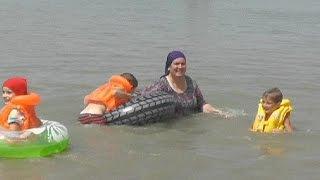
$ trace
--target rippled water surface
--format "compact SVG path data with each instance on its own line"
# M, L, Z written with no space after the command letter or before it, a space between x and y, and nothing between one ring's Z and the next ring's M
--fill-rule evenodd
M319 113L320 23L320 2L316 0L268 0L222 0L208 1L178 0L174 1L84 0L26 1L8 0L0 0L0 77L1 81L13 75L23 75L29 78L30 88L42 95L43 101L38 110L39 117L61 122L67 126L73 143L68 151L47 158L31 159L0 159L0 179L177 179L290 179L318 179L320 165L319 150L320 126ZM235 117L229 120L222 119L211 114L197 114L170 122L142 127L104 127L80 125L77 121L78 114L82 109L83 97L113 74L128 71L136 75L141 87L151 83L162 75L167 53L174 49L183 50L187 56L188 72L199 84L207 101L232 113ZM261 135L248 132L256 109L258 100L264 90L277 85L294 103L293 124L297 129L296 133L283 135Z

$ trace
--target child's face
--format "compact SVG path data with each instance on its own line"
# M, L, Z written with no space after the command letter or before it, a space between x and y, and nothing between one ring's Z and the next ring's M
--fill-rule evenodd
M7 104L15 95L15 93L13 91L6 87L3 87L2 92L2 96L4 100L4 103Z
M277 109L279 108L281 102L275 103L277 102L274 102L271 98L267 96L268 97L263 97L262 100L262 106L266 113L267 114L272 114L272 112L273 112Z

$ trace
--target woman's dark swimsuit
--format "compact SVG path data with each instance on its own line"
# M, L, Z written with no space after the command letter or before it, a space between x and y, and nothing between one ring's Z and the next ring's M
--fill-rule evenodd
M192 80L189 76L186 76L186 79L187 87L186 91L182 93L178 93L173 90L169 84L168 79L167 81L166 77L162 77L157 81L153 84L148 87L147 87L142 91L142 95L157 91L163 91L173 95L176 100L176 108L175 110L176 114L182 114L182 115L191 113L196 112L202 112L202 106L206 103L200 90L196 82Z

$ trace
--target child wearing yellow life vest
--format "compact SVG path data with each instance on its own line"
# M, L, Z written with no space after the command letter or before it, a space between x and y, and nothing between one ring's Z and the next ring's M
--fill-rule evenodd
M130 73L124 73L112 76L107 83L103 84L84 98L84 102L85 108L80 114L79 121L83 124L91 124L89 123L105 125L106 124L106 120L103 115L107 112L113 111L114 110L121 105L126 103L131 99L131 95L135 89L138 85L137 79Z
M40 120L37 116L35 111L35 107L40 103L40 96L35 93L29 93L27 86L27 80L22 77L12 77L4 82L2 88L2 98L3 96L5 106L1 109L0 114L0 127L10 131L23 131L27 129L36 128L41 126L42 124Z
M293 132L293 127L291 124L290 116L293 109L291 103L289 99L283 99L283 95L279 88L271 88L263 93L263 95L258 106L258 110L253 124L251 130L251 131L258 132L272 133L281 132Z

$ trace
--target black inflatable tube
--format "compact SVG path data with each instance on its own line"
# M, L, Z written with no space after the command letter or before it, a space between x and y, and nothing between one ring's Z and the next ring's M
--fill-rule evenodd
M140 126L153 123L164 121L175 116L175 108L176 104L173 96L167 93L163 92L155 92L148 95L143 96L139 95L135 97L127 103L121 106L116 110L105 114L104 116L106 120L108 125L135 125Z

